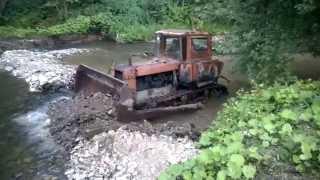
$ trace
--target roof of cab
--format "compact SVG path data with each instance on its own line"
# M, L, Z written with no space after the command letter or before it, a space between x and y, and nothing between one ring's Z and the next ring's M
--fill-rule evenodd
M207 32L197 31L185 29L166 29L164 30L160 30L156 32L156 34L169 35L177 36L192 35L211 35Z

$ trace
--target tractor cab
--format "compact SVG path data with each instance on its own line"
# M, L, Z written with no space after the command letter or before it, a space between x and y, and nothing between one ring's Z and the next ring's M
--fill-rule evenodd
M223 64L221 61L212 59L212 36L208 32L204 32L188 30L162 30L156 32L156 50L155 55L159 58L167 61L178 60L179 62L178 78L180 86L190 87L194 86L198 87L203 87L212 84L216 84L222 68Z
M206 32L202 32L187 30L162 30L156 32L156 42L155 53L157 57L164 58L173 59L183 61L188 61L207 60L211 59L212 52L211 54L212 43L210 34Z

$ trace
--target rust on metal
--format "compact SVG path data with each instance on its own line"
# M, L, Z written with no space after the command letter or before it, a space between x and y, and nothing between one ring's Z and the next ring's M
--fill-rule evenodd
M76 92L83 91L87 94L93 93L99 91L105 93L109 93L119 97L116 107L119 119L138 119L150 117L168 112L175 112L181 110L192 109L196 109L194 104L189 106L184 104L190 100L193 102L199 97L207 95L209 91L218 91L227 89L218 83L219 78L225 78L221 74L223 67L223 62L216 59L212 59L212 38L210 33L190 30L169 30L156 31L156 52L159 52L153 57L148 57L148 60L141 63L133 62L132 58L129 59L128 64L115 65L112 70L111 75L103 73L83 65L79 65L76 75L76 81L75 88ZM173 104L180 104L177 106L171 107Z

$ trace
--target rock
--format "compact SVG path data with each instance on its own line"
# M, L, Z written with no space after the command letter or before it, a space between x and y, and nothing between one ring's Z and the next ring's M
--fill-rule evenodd
M194 146L193 142L187 138L173 139L168 136L149 135L137 131L130 132L121 128L115 131L111 131L97 135L90 140L83 140L72 150L69 167L65 174L70 179L74 179L78 180L85 179L130 179L134 180L155 179L160 173L163 170L171 164L182 162L192 157L198 153L198 151Z
M4 67L4 70L11 72L15 76L24 79L29 85L30 92L39 91L57 90L61 88L70 88L74 82L73 78L76 71L76 67L71 65L65 65L62 61L64 57L72 55L81 53L88 52L88 50L82 49L65 49L63 50L59 50L43 52L35 51L21 50L17 50L7 51L2 54L0 58L0 67Z

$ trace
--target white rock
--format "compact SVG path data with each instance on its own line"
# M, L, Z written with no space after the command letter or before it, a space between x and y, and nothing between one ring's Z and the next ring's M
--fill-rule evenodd
M115 131L111 131L97 135L89 141L81 140L77 146L72 151L68 170L65 173L69 179L83 180L81 179L97 179L101 178L118 180L121 179L144 180L155 179L160 173L162 171L171 164L178 163L186 160L192 157L198 153L198 151L194 146L193 142L187 138L179 139L173 139L167 136L149 136L146 134L138 132L129 132L122 129Z
M65 87L69 87L76 70L76 67L71 65L65 65L62 61L64 57L89 51L85 49L73 49L69 49L50 51L45 52L22 50L17 50L7 51L2 54L0 58L0 68L10 72L13 75L20 78L25 79L29 86L30 91L41 91L44 85L49 84L54 88Z

